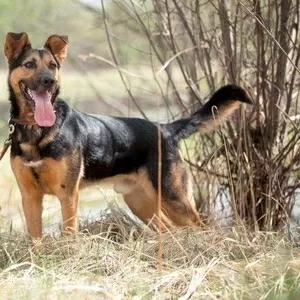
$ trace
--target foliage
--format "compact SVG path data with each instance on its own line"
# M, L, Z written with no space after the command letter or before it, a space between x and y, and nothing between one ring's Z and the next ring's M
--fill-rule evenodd
M137 33L141 31L148 40L149 48L145 61L149 63L153 71L153 76L157 81L157 88L172 117L174 117L170 103L176 103L184 116L203 103L203 95L213 91L225 82L238 83L248 91L254 102L253 108L248 110L246 114L241 110L235 119L234 125L229 123L226 130L213 135L202 137L196 152L208 159L189 159L198 191L201 209L210 215L221 202L205 197L210 192L203 190L199 174L204 172L210 191L216 183L221 185L229 206L234 220L243 219L252 229L262 229L281 228L291 214L297 191L300 187L299 172L300 151L299 142L299 91L300 74L298 66L300 57L299 44L299 0L290 0L281 2L273 1L250 1L245 4L241 1L228 3L224 0L214 1L201 1L157 0L138 2L129 0L117 2L134 22ZM111 23L102 4L103 20L112 57L116 65L122 65L118 59L122 54L115 45L116 36L112 32ZM133 103L138 106L138 101L134 98L122 72L120 72ZM174 71L179 69L181 74L181 86L175 80ZM163 72L167 79L167 86L162 86L158 79ZM183 89L182 82L186 83Z
M103 48L104 36L99 29L95 26L95 15L91 12L83 9L79 2L69 0L63 1L56 0L44 1L33 0L29 1L17 1L19 0L6 1L2 0L0 3L0 40L4 41L7 32L27 32L31 40L33 46L37 47L41 47L48 36L54 33L64 35L68 35L72 47L70 47L70 55L76 58L80 54L85 54L91 52L97 52ZM5 68L4 60L0 59L1 66Z

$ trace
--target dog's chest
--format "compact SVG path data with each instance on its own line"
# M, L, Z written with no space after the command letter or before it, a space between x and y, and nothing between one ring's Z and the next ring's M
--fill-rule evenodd
M32 167L34 167L40 165L42 161L41 158L41 150L37 144L27 143L20 143L19 148L20 146L22 161L23 159L24 165L26 165Z
M36 127L32 126L28 126L22 130L17 130L12 146L12 150L11 152L13 156L16 155L21 156L21 157L25 164L31 167L40 166L42 158L48 156L52 155L45 155L45 149L49 148L53 143L57 134L57 130L52 130L47 134L43 136L43 132L42 132L41 128Z
M18 163L17 169L22 170L21 172L27 180L31 181L41 189L44 193L57 195L56 194L60 191L62 187L67 186L68 170L68 160L64 158L59 160L56 160L50 157L43 157L42 152L43 146L36 143L23 142L19 144L20 151L17 159Z
M36 161L25 161L21 156L11 157L11 165L15 175L18 181L21 186L33 186L39 189L46 194L52 194L58 196L65 191L70 189L68 188L74 185L74 178L72 178L72 174L69 174L69 166L67 158L63 158L59 160L56 160L52 158L46 158Z

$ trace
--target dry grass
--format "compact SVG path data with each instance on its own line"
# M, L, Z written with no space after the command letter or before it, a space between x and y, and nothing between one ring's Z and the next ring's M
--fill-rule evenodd
M175 299L300 299L300 283L299 274L300 260L299 253L286 238L275 233L249 233L243 228L217 228L199 231L187 229L163 234L163 269L159 272L157 257L158 246L157 235L133 220L114 204L97 220L87 221L82 225L81 232L76 239L69 239L56 236L46 236L41 251L35 253L24 235L13 232L0 236L0 281L1 299Z

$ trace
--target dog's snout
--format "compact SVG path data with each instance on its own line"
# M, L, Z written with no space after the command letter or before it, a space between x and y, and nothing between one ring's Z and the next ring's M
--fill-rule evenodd
M47 75L43 75L45 76L42 76L41 81L42 85L46 88L51 88L55 83L55 79L51 76Z

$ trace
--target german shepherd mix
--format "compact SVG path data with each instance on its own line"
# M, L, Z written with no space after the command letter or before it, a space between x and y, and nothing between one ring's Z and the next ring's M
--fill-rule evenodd
M110 182L115 191L123 194L125 201L134 214L147 224L154 219L153 227L157 226L157 203L159 186L158 175L158 159L161 152L161 221L165 227L199 225L200 221L192 196L192 188L186 167L179 154L179 141L197 132L207 132L238 108L241 102L252 103L245 91L236 85L228 85L221 88L213 94L209 101L191 116L168 124L156 124L143 119L104 116L87 114L74 110L65 102L58 98L59 90L59 72L62 62L67 57L68 36L51 35L47 40L43 48L33 49L26 33L7 33L4 51L9 64L9 75L8 79L11 107L11 123L16 127L12 137L11 152L11 165L19 186L29 234L34 240L42 237L42 200L45 193L57 196L61 204L64 232L71 233L77 231L77 213L79 189L87 183ZM158 133L161 138L161 151L158 151L159 140Z

